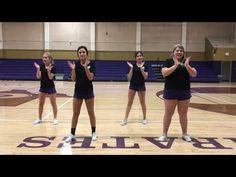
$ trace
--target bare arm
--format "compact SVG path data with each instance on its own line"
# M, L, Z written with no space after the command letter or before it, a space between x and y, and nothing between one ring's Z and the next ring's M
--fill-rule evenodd
M36 69L36 77L37 79L41 79L41 75L40 66L35 62L34 61L34 65Z
M71 72L71 78L74 82L76 79L75 66L75 65L74 61L73 63L70 61L67 62L72 71Z
M142 65L140 68L142 74L145 80L148 78L148 72L145 72L144 69L143 64L144 66L144 61Z
M92 79L93 81L94 75L94 74L90 72L90 71L86 66L85 70L87 78L91 81Z
M165 77L169 75L175 71L178 66L178 62L177 59L174 59L174 65L169 68L165 67L164 66L161 70L163 77Z
M75 69L72 69L71 73L71 77L72 81L75 81L76 80L76 76Z
M54 73L51 73L51 71L53 67L54 66L50 65L46 67L48 76L50 80L54 80L53 79L55 75Z
M133 65L129 62L127 60L127 63L130 68L128 75L128 80L131 80L133 73Z
M185 62L185 66L188 72L191 77L196 77L197 76L197 72L195 68L190 66L189 63L191 57L188 57Z
M83 68L84 67L86 74L87 77L90 81L93 80L94 76L94 74L90 72L90 71L87 66L88 65L88 61L86 61L85 64L82 64Z

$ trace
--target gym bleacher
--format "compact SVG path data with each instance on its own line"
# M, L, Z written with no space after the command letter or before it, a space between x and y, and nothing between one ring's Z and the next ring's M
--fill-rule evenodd
M39 59L0 59L0 80L36 80L35 74L36 70L33 64L35 62L41 64L43 60ZM95 60L96 72L94 79L94 81L127 81L128 66L126 61L99 60L98 60ZM197 69L198 73L197 77L191 79L191 81L196 82L220 82L219 74L220 76L220 61L192 61L191 64ZM161 74L161 68L164 61L145 61L148 67L149 76L147 81L156 82L163 82L164 80ZM70 69L67 64L67 60L59 59L61 60L55 60L55 64L57 77L56 80L70 80Z

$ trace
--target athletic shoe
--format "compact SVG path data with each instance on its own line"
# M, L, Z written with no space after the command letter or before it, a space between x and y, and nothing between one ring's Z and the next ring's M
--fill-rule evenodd
M92 141L96 141L97 139L96 133L94 131L92 134Z
M56 119L53 120L53 125L56 125L60 122Z
M143 122L142 122L145 126L148 122L147 119L143 119Z
M127 124L127 120L125 119L119 124L122 126L126 125Z
M188 142L191 142L192 140L190 136L186 134L182 136L182 139Z
M75 135L70 134L66 140L64 141L68 143L69 142L75 141L76 139Z
M33 123L34 124L38 124L42 123L42 119L38 119L40 118L36 119Z
M164 142L162 141L167 141L168 139L166 135L161 135L158 139L158 141Z

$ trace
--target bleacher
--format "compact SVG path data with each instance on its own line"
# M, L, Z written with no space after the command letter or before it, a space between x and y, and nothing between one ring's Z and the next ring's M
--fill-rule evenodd
M220 80L219 75L220 71L220 67L219 62L207 61L193 61L192 60L191 65L196 68L197 72L198 72L197 77L191 77L191 81L194 82L219 82ZM159 81L164 81L164 79L161 72L161 67L162 69L164 61L159 61L155 63L153 61L151 65L153 71L155 72L155 76L158 82ZM217 65L219 66L216 66Z
M35 69L33 63L35 61L31 60L12 59L0 59L0 79L3 80L35 80Z
M36 80L36 75L35 77L36 70L33 64L35 62L41 65L42 61L41 59L0 59L0 80ZM118 61L96 60L95 63L96 68L96 72L94 80L97 81L127 81L127 75L129 67L125 61ZM218 76L220 71L219 70L219 66L214 68L214 61L209 62L201 61L192 61L193 66L197 69L198 73L197 77L190 79L194 82L219 82L220 80ZM161 68L164 61L145 61L148 66L148 70L149 74L147 81L154 81L158 82L159 81L163 82L164 79L161 74ZM70 75L71 71L67 64L67 60L55 60L56 74L56 80L70 80ZM132 61L133 65L136 62Z
M94 79L96 81L127 81L128 66L126 62L124 61L114 61L100 60L96 60L95 63L96 69L96 73Z
M0 59L0 79L3 80L36 80L36 70L33 63L36 62L39 64L42 64L42 59ZM57 60L55 63L56 71L57 75L63 76L62 77L60 80L68 80L69 75L70 71L69 66L68 68L67 61L65 60Z
M191 77L191 81L194 82L219 82L220 80L220 78L218 76L220 71L217 71L217 70L213 68L213 62L211 61L207 62L209 61L193 61L192 64L196 69L197 71L197 77Z

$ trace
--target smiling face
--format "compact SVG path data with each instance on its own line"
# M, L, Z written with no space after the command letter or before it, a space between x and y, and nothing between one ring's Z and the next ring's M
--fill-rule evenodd
M77 51L77 55L78 57L81 61L83 63L86 61L88 54L86 49L85 48L81 48Z
M178 45L175 46L173 50L173 57L177 59L179 61L181 61L184 57L184 47L183 46L178 44Z

